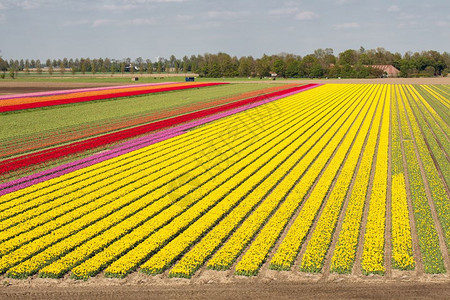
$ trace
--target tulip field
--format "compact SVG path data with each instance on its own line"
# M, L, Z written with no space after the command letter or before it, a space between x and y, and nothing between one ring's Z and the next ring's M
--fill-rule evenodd
M361 277L424 276L448 276L450 267L450 87L445 85L369 84L290 84L235 96L155 114L117 120L90 128L64 131L57 135L5 143L1 147L0 172L4 174L76 153L115 143L110 148L0 184L0 272L1 276L16 278L40 277L86 279L95 276L123 278L134 272L160 276L190 278L204 272L215 272L232 276L264 276L268 274L318 274L324 277L353 275ZM94 101L122 97L138 100L144 94L176 92L181 94L192 89L232 88L233 84L208 84L168 83L137 88L95 89L85 92L0 98L0 119L68 104L83 107Z

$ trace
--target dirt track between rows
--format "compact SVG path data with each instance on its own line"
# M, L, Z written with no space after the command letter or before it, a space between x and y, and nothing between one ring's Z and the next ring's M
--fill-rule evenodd
M132 299L136 300L143 299L300 299L426 299L450 299L450 285L446 283L427 283L405 282L381 283L372 282L368 283L361 282L357 283L342 283L334 282L330 283L284 282L273 281L269 282L255 282L251 280L245 280L241 283L225 284L208 283L204 284L184 284L179 282L169 286L135 285L129 286L54 286L50 285L39 287L0 287L0 299L34 299L38 300L51 299Z

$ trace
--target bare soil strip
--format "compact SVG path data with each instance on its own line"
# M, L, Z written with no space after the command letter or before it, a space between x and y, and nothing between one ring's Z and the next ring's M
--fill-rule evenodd
M25 286L21 287L0 287L0 299L34 299L38 300L57 299L95 299L99 300L114 299L131 299L135 300L146 299L252 299L293 299L297 298L308 299L420 299L450 299L450 285L444 282L350 282L346 283L340 282L316 283L312 282L278 281L256 281L250 280L228 283L214 283L190 284L183 281L179 281L168 285L155 285L150 282L144 282L132 285L121 285L117 284L111 285L100 284L96 285L74 285L70 286L58 285L50 285L38 287Z

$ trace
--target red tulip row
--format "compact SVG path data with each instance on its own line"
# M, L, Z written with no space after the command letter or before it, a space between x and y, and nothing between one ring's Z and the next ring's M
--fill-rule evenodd
M217 85L223 84L225 83L197 83L195 84L170 86L154 88L155 87L150 87L147 89L143 89L123 91L113 91L113 89L110 93L102 94L97 94L89 95L82 97L70 96L55 100L41 101L8 105L0 106L0 112L6 112L13 111L36 108L68 104L98 100L134 96L146 94L171 91L194 88Z
M157 130L173 126L211 115L248 104L269 98L286 94L305 89L315 85L315 83L303 86L290 88L264 95L250 98L216 107L210 108L163 120L116 132L66 145L61 146L6 160L0 162L0 174L37 164L45 162L72 154L78 153L123 140Z
M43 132L39 134L29 135L5 142L1 142L0 149L0 159L5 159L9 156L24 154L24 153L38 150L42 148L54 147L59 144L73 142L78 140L100 135L113 131L122 130L128 127L138 126L147 123L153 122L159 119L168 118L187 113L241 100L259 95L266 94L299 85L297 84L287 84L244 93L231 97L222 97L213 101L202 102L197 104L192 104L173 109L164 110L156 113L152 112L139 115L135 115L109 121L102 121L95 124L88 124L80 126L75 126L62 130L58 130Z

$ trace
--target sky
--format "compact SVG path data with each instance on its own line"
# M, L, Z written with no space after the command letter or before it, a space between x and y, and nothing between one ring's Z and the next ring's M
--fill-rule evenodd
M169 58L172 54L179 58L200 54L224 52L236 57L247 56L260 57L264 54L290 53L303 56L312 53L319 48L333 48L335 56L347 49L375 49L380 46L392 52L398 52L434 50L441 52L450 52L450 1L444 0L379 0L375 1L359 0L303 0L299 1L233 0L220 1L210 0L0 0L0 55L5 59L31 59L94 58L135 59L140 57L154 61L159 57Z

